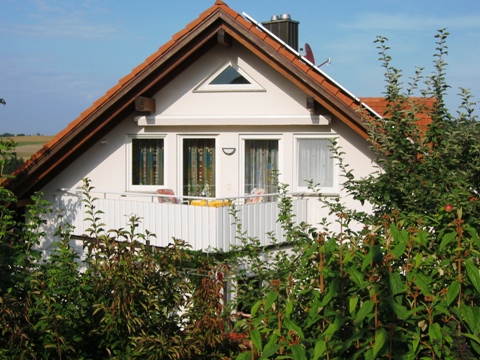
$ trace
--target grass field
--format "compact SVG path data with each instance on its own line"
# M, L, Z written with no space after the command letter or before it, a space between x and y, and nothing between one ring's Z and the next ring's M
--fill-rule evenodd
M23 158L26 160L32 156L36 152L42 148L44 144L51 140L54 136L14 136L16 137L11 137L17 144L16 150L18 158Z

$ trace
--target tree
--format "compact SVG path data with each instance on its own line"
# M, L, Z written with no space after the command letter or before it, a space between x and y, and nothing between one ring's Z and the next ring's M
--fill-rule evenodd
M453 219L455 211L447 215L444 210L445 206L450 204L453 209L463 210L463 219L472 224L480 224L480 209L478 202L480 187L480 124L473 112L476 104L467 89L461 89L462 105L455 117L451 115L443 102L447 89L444 58L448 53L445 43L448 33L441 29L436 36L438 52L435 56L435 72L425 80L426 88L420 90L422 98L413 96L419 85L423 69L419 68L404 92L401 71L391 65L391 58L388 54L387 38L377 37L380 58L386 71L385 75L387 84L385 94L387 105L383 119L365 116L370 136L371 148L375 155L378 171L363 179L355 179L354 175L344 167L346 178L345 187L358 201L371 203L378 218L395 210L422 215L425 222L429 216L444 212L446 224ZM424 117L429 117L432 121L426 129L418 120Z
M480 357L480 325L475 321L480 315L480 255L478 195L479 187L479 126L473 113L474 104L468 91L462 90L463 103L456 119L447 111L443 99L447 87L445 80L446 31L442 30L437 35L438 45L435 63L436 72L426 80L427 89L421 92L423 98L412 97L421 77L420 68L406 92L402 93L401 72L390 65L391 60L385 38L378 38L381 59L386 70L386 100L388 105L383 119L365 117L379 168L377 173L362 179L356 179L343 160L341 150L334 144L333 148L346 177L345 189L358 200L372 203L375 212L374 216L360 216L336 202L329 203L332 213L337 214L341 230L336 235L326 223L322 229L288 225L289 214L280 219L290 231L293 241L288 252L279 250L264 261L258 260L261 249L239 261L252 265L249 273L259 274L257 281L261 286L259 299L246 298L252 302L251 317L237 322L236 329L246 329L252 347L238 356L237 360L276 358L313 359L471 359ZM363 220L364 228L358 232L348 227L352 218ZM418 120L426 114L431 120L429 128L421 127Z
M17 145L12 139L0 139L0 177L1 179L4 175L8 175L12 173L21 166L24 162L24 158L18 158L15 149ZM3 133L0 137L11 137L15 135L8 133ZM0 98L0 104L6 105L5 99Z
M85 359L215 359L232 358L239 351L236 341L227 337L230 327L222 311L223 284L209 258L194 252L181 240L175 240L163 248L150 246L150 239L155 234L138 232L139 219L132 215L128 228L104 230L95 207L95 198L90 195L91 185L86 179L84 189L84 203L89 210L91 226L83 240L88 256L80 263L79 256L70 245L72 226L64 223L58 230L59 240L52 245L49 258L43 261L33 247L39 247L42 235L41 226L44 222L43 216L52 210L40 194L36 194L27 208L27 222L17 221L12 204L16 203L15 195L6 189L0 187L0 326L0 359L32 358ZM202 258L205 265L198 274L190 272L196 258Z

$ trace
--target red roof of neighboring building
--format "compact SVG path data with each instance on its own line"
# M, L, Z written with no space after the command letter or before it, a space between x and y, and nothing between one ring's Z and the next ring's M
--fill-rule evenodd
M362 97L361 101L368 105L369 107L379 115L383 117L387 109L388 102L386 98L382 97ZM425 108L422 110L432 109L435 103L435 99L431 98L409 97L408 101L418 105L421 105ZM416 114L418 118L417 124L418 124L420 128L426 128L432 121L430 117L426 114L422 114L422 111Z
M134 99L139 96L151 96L179 74L197 58L218 43L217 34L221 31L248 49L289 80L337 118L345 123L362 137L367 138L367 132L357 111L362 102L316 67L294 52L268 33L232 9L221 0L216 0L214 5L202 13L182 30L173 35L171 39L123 78L87 109L26 162L18 172L16 178L5 184L14 191L19 198L28 197L35 191L39 189L109 131L117 125L119 121L134 111ZM377 101L365 101L374 108Z

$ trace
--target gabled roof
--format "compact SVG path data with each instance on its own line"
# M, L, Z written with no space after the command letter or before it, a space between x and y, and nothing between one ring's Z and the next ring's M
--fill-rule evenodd
M345 123L362 137L367 138L367 132L356 109L363 103L308 61L255 23L233 10L221 0L216 0L215 4L177 33L164 45L120 81L34 155L22 167L16 174L16 178L5 184L21 199L28 198L52 179L57 174L64 169L128 115L133 113L135 98L142 96L151 97L197 59L220 41L219 34L229 37L242 45L290 81L336 117ZM367 110L374 112L366 105Z

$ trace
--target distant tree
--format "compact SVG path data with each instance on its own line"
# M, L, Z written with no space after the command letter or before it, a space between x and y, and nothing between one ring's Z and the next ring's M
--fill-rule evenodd
M13 163L17 160L17 155L15 151L16 146L16 142L10 138L6 139L0 139L0 179L5 176L11 175L11 167Z
M25 159L20 157L19 159L17 156L13 156L5 166L3 170L3 174L8 175L10 175L14 173L25 161Z
M4 132L6 133L0 134L0 137L12 137L16 136L12 133Z
M26 134L24 133L20 133L16 134L16 136L26 136Z

